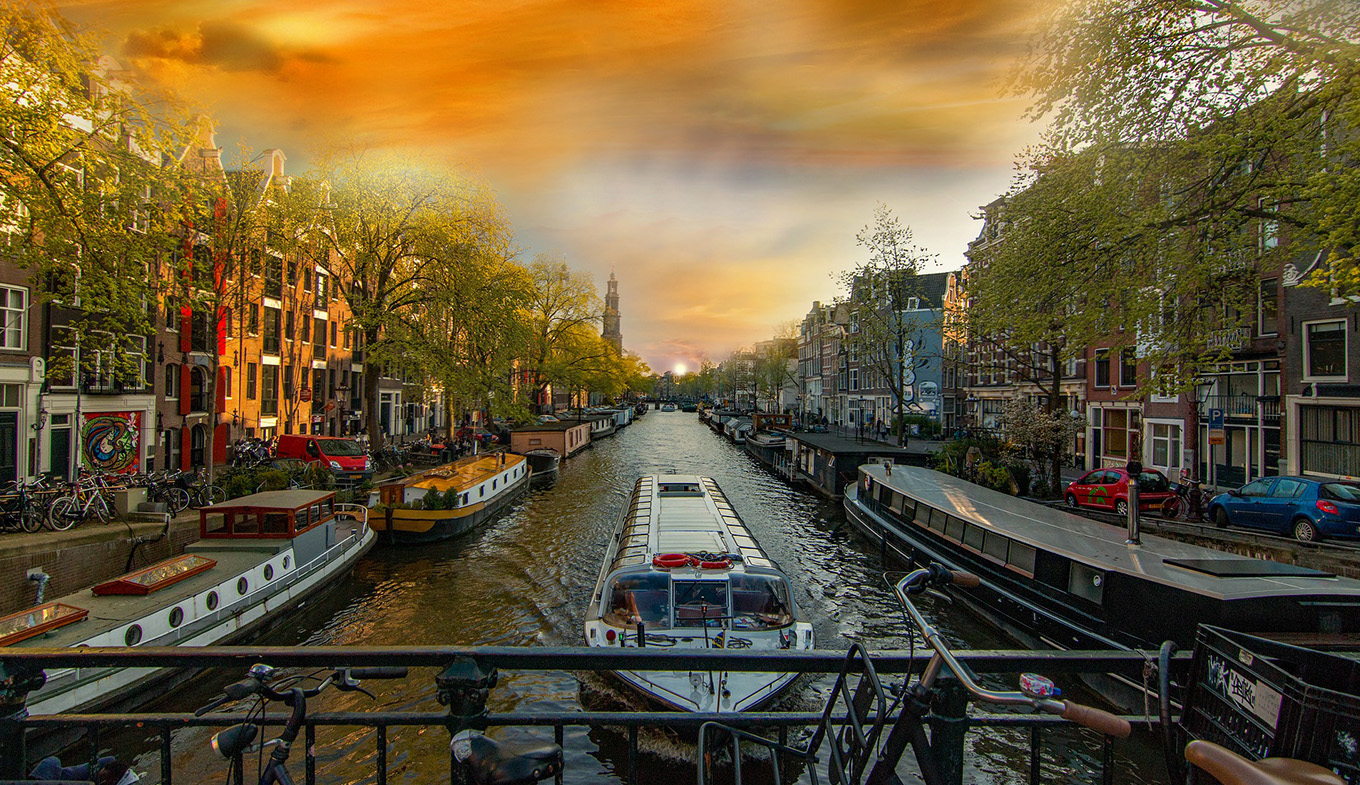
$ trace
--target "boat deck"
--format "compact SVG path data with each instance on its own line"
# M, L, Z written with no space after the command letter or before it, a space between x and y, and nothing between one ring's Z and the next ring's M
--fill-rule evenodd
M466 457L449 464L424 471L405 479L402 485L446 492L452 488L465 490L500 472L525 460L523 456L511 453L498 453ZM505 455L505 462L501 463L501 455Z
M1327 595L1360 598L1360 581L1316 574L1282 575L1276 563L1234 555L1204 547L1144 534L1141 545L1126 544L1127 530L1000 493L949 475L917 467L895 465L889 474L883 465L864 465L860 470L874 481L934 509L1018 541L1103 569L1132 575L1161 584L1180 587L1226 601L1266 596ZM1173 560L1196 564L1197 570L1176 565ZM1205 564L1219 565L1222 569L1205 571Z

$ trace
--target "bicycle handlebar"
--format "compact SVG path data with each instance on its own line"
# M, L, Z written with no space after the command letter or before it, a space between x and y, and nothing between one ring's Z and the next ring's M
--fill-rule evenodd
M1132 731L1128 722L1108 712L1068 701L1036 696L1020 691L997 691L985 689L976 683L967 669L957 660L941 635L916 609L909 596L929 588L950 585L973 587L980 585L980 578L970 573L951 570L935 562L928 567L915 570L894 584L895 593L934 654L921 677L921 684L929 690L945 666L969 693L980 701L1001 705L1027 705L1105 734L1126 739Z

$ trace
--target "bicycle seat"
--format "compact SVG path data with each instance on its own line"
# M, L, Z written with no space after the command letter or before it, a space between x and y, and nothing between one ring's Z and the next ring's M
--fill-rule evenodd
M464 761L469 770L471 782L477 785L529 785L549 778L562 769L563 761L562 749L557 744L540 742L518 743L500 742L480 734L469 734L467 740L470 745Z
M1315 764L1288 758L1267 758L1257 761L1251 761L1221 746L1207 741L1197 740L1189 743L1185 750L1186 760L1212 776L1224 785L1345 785L1345 781L1329 769Z

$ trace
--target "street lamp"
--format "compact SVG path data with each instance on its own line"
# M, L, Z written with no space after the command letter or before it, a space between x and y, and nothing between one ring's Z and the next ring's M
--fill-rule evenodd
M1209 377L1201 377L1195 380L1195 403L1194 412L1196 416L1195 429L1197 449L1199 448L1200 425L1209 415L1209 401L1216 384L1216 379ZM1207 450L1207 464L1209 483L1212 487L1216 488L1214 453L1213 444L1206 444ZM1203 462L1201 455L1206 450L1198 449L1196 459L1197 464Z

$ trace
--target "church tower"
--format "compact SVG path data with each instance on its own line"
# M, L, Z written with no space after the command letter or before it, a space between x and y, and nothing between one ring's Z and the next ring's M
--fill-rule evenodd
M620 327L620 319L618 285L615 274L611 271L606 294L602 328L602 337L618 351L622 353L622 337Z

